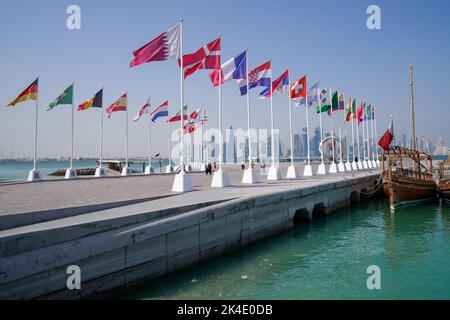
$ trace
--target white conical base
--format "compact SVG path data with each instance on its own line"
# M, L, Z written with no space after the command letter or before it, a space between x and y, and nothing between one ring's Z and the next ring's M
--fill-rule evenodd
M363 164L361 161L358 161L357 164L358 170L363 170L364 169Z
M202 172L206 171L206 163L201 163L199 171L200 170Z
M358 169L357 162L353 161L352 160L351 165L353 171L358 171Z
M65 175L65 179L73 179L77 178L77 174L75 169L71 168L67 168L69 169L66 169Z
M368 168L373 168L371 160L367 160Z
M304 169L303 176L308 177L310 177L314 175L312 167L310 164L307 164Z
M213 173L213 178L211 184L212 187L220 187L218 188L226 187L230 185L229 180L228 174L225 170L221 169L218 170Z
M192 170L192 165L191 164L187 164L185 167L186 172L191 172Z
M104 167L97 167L95 171L95 175L94 176L98 178L98 177L102 177L106 176L106 171Z
M143 172L147 175L154 174L154 170L149 164L147 167L146 165L145 172Z
M366 160L363 160L362 163L363 169L368 169L368 165Z
M295 179L297 178L297 174L296 169L294 165L289 165L287 171L286 178L289 179Z
M345 164L345 167L346 171L352 171L352 166L350 162L351 161L347 161Z
M243 175L242 184L253 184L258 183L258 179L256 171L250 167L249 168L245 170Z
M377 167L379 168L381 165L380 161L378 160L376 160Z
M172 165L168 165L167 167L166 165L165 173L173 173L174 171L174 169Z
M192 190L192 184L190 175L183 171L181 171L181 172L175 175L175 178L173 184L172 191L175 192L187 192Z
M338 172L346 172L346 170L344 162L339 162L338 167Z
M124 166L126 167L123 167L121 172L121 176L130 176L132 175L131 168L128 166Z
M377 164L375 160L372 160L372 166L373 168L377 168Z
M267 177L268 182L269 181L277 181L282 179L281 174L281 173L278 167L274 165L272 165L269 169Z
M326 167L327 166L323 163L322 163L318 166L318 170L317 174L319 175L323 175L327 174Z
M330 165L329 169L329 173L337 173L337 166L335 162L332 162Z
M27 181L32 182L39 181L41 180L41 176L39 171L34 169L32 169L31 171L30 169L28 176Z

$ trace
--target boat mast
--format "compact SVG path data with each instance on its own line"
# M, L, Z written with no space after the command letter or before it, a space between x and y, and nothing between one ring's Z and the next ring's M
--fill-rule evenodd
M417 150L416 141L415 126L414 105L413 81L413 67L411 63L409 66L409 70L410 90L410 148L414 150Z

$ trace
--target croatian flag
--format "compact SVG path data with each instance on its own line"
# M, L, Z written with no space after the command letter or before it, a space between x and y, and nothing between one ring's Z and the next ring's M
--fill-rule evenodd
M252 89L258 86L262 86L266 88L266 89L270 88L271 80L272 76L271 71L271 61L268 61L254 68L248 72L249 89ZM246 80L244 79L239 79L238 82L240 89L241 95L246 95L247 91Z
M228 60L221 66L221 70L215 69L209 74L214 87L219 86L220 70L221 72L221 84L231 79L245 79L246 65L246 50L244 52L237 56Z
M289 82L289 74L287 69L280 77L273 81L272 86L272 90L274 94L279 93L286 93L288 92ZM266 98L270 97L270 88L268 88L261 92L260 97L262 98Z
M141 64L153 61L163 61L169 58L179 58L180 50L180 23L165 31L153 40L133 52L134 58L130 63L130 67L137 66Z
M167 100L164 102L150 114L152 118L151 117L152 122L154 122L160 117L167 117L168 115L168 100Z

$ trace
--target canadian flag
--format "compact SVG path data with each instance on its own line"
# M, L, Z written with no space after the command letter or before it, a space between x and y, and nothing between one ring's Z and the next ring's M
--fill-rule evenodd
M390 124L388 129L385 132L378 142L378 144L383 150L387 150L389 147L393 139L394 135L393 126L393 122L392 117L390 123Z
M306 97L306 86L307 88L306 79L306 75L304 76L293 83L290 88L290 98L293 99L299 98L302 97Z
M183 64L184 76L185 78L193 73L199 69L221 69L220 43L220 37L202 47L195 52L190 54L183 55ZM178 61L181 67L181 62L179 59Z

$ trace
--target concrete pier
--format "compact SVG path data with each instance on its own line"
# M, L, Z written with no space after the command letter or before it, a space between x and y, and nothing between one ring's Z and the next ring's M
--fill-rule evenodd
M129 287L158 277L250 243L254 241L291 228L296 218L310 220L317 214L328 214L336 210L350 205L352 200L359 200L360 192L372 186L379 176L379 170L371 170L260 183L253 185L241 185L242 171L234 167L228 169L231 186L226 188L210 188L211 177L201 173L192 173L194 191L177 195L169 190L174 175L152 175L148 176L42 182L35 184L4 184L0 186L0 299L28 299L39 298L76 299L94 296L113 290L124 290ZM66 286L69 265L78 265L81 270L81 290L69 290ZM259 177L259 181L265 181L264 177Z

